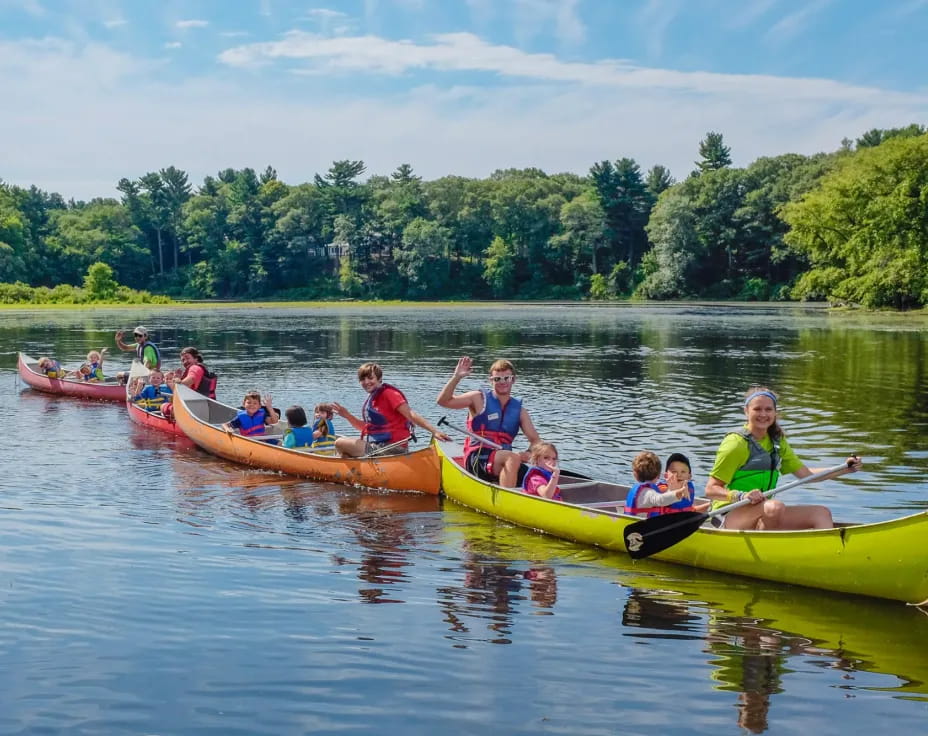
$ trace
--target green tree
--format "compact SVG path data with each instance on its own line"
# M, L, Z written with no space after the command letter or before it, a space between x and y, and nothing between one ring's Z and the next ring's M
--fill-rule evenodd
M800 200L784 206L783 217L791 229L785 237L791 245L809 258L812 268L798 280L793 294L799 298L825 298L873 307L890 306L904 309L928 304L928 134L915 137L898 137L841 158L833 170L822 178L820 185Z
M496 236L488 248L484 271L484 278L490 287L494 296L499 297L510 295L514 292L514 282L516 270L516 258L515 249L501 237Z
M450 277L450 261L451 237L447 230L437 223L420 218L416 218L404 229L401 247L395 251L395 258L399 272L408 282L408 295L414 298L440 296L448 286Z
M91 301L112 301L115 297L119 285L115 279L113 269L105 263L97 262L90 266L84 279L83 285Z
M655 202L662 192L671 187L676 182L671 174L670 170L663 166L658 164L653 166L647 173L645 180L645 185L652 198Z
M696 162L699 173L703 173L729 167L732 162L730 154L730 148L724 144L722 134L711 130L699 144L699 150L700 160Z

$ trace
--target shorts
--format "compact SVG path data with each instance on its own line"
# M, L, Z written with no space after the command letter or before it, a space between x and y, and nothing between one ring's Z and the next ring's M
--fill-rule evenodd
M385 456L406 454L408 451L408 442L397 444L388 441L382 442L375 442L368 440L365 445L365 455ZM382 450L386 447L390 447L390 449Z
M492 472L493 462L495 458L496 449L486 447L482 447L468 453L464 459L464 466L466 470L480 479L491 482L498 483L500 477ZM523 479L528 470L528 466L523 462L519 468L517 479L517 486L521 487Z

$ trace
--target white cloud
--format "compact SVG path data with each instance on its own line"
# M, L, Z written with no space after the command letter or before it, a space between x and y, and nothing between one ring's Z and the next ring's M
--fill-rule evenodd
M183 30L194 28L201 28L209 26L209 21L198 19L188 19L184 20L180 20L175 23L176 27Z
M806 2L801 9L785 16L770 28L766 35L767 39L776 42L781 42L791 39L805 30L815 16L827 8L834 0L812 0Z
M248 67L276 61L302 62L315 71L396 75L422 70L490 73L500 77L623 89L640 93L645 90L675 90L682 93L704 95L737 95L782 103L799 100L859 102L870 100L925 101L923 97L846 84L825 79L681 71L644 67L621 61L607 60L593 63L563 62L552 54L528 53L512 47L490 44L471 34L463 33L436 35L432 44L418 44L408 41L394 41L373 36L329 38L292 30L279 41L248 44L228 49L220 54L219 60L232 67Z
M346 14L342 12L333 10L326 8L312 8L305 13L307 17L325 20L332 20L336 18L341 18L346 17Z
M126 25L128 22L126 19L120 18L104 21L103 25L107 28L114 28Z
M585 39L586 29L577 12L578 0L514 0L512 7L514 24L513 28L517 38L524 45L550 25L554 26L555 35L562 44L577 44ZM477 7L471 5L472 10L480 12Z
M318 78L293 78L289 86L265 85L263 75L224 76L228 82L196 76L179 82L161 82L157 73L164 61L141 61L98 44L81 45L60 41L0 43L0 99L16 99L19 103L0 117L0 139L18 141L4 153L4 180L81 198L115 195L115 182L172 164L188 171L194 182L225 167L273 165L291 183L306 181L339 158L364 159L371 173L387 173L406 160L426 179L451 174L486 176L495 168L536 166L548 171L585 171L596 161L630 155L645 169L656 163L667 165L679 179L692 169L698 142L709 129L723 132L738 166L759 156L836 150L842 137L855 137L872 127L894 127L928 118L928 98L816 80L678 73L614 63L574 65L470 41L441 50L383 47L372 41L374 69L390 68L399 60L457 68L465 63L463 51L470 48L483 69L507 69L508 83L494 87L430 85L382 96L353 94L351 83L335 94ZM351 54L357 62L357 51L351 45L325 48ZM385 64L377 54L387 54L392 61Z
M174 41L170 42L166 42L164 45L164 48L171 49L181 48L183 44L178 41Z

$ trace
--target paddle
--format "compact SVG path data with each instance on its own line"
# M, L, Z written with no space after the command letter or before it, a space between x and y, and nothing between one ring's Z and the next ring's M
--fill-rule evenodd
M634 559L644 558L664 550L682 541L697 531L707 519L727 513L736 508L751 504L750 500L746 498L708 513L693 511L674 513L655 516L633 523L626 527L623 533L625 544L629 555ZM764 493L765 497L769 499L778 494L807 483L822 480L834 473L851 466L851 462L846 462L788 483Z
M469 436L477 442L496 450L505 450L506 448L467 429L448 422L445 415L438 420L437 425L439 426L443 425ZM577 478L584 480L592 480L590 477L579 473L561 468L560 473L562 477Z

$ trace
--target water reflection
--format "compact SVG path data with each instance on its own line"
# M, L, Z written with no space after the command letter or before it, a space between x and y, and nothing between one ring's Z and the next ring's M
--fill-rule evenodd
M923 610L897 603L750 580L648 560L634 563L625 556L583 548L516 527L508 527L447 501L444 512L451 531L463 537L465 581L463 588L440 589L438 594L455 632L467 632L466 619L494 616L492 628L504 631L506 643L513 641L513 621L526 597L520 594L524 578L521 571L543 565L550 568L554 579L572 575L608 575L625 589L620 611L624 636L645 639L702 640L705 645L709 675L719 689L738 693L739 724L757 734L766 728L770 696L783 691L782 676L791 671L789 662L840 671L844 688L883 691L928 702L928 618ZM862 672L885 677L858 682L855 677ZM553 597L550 613L558 613Z

